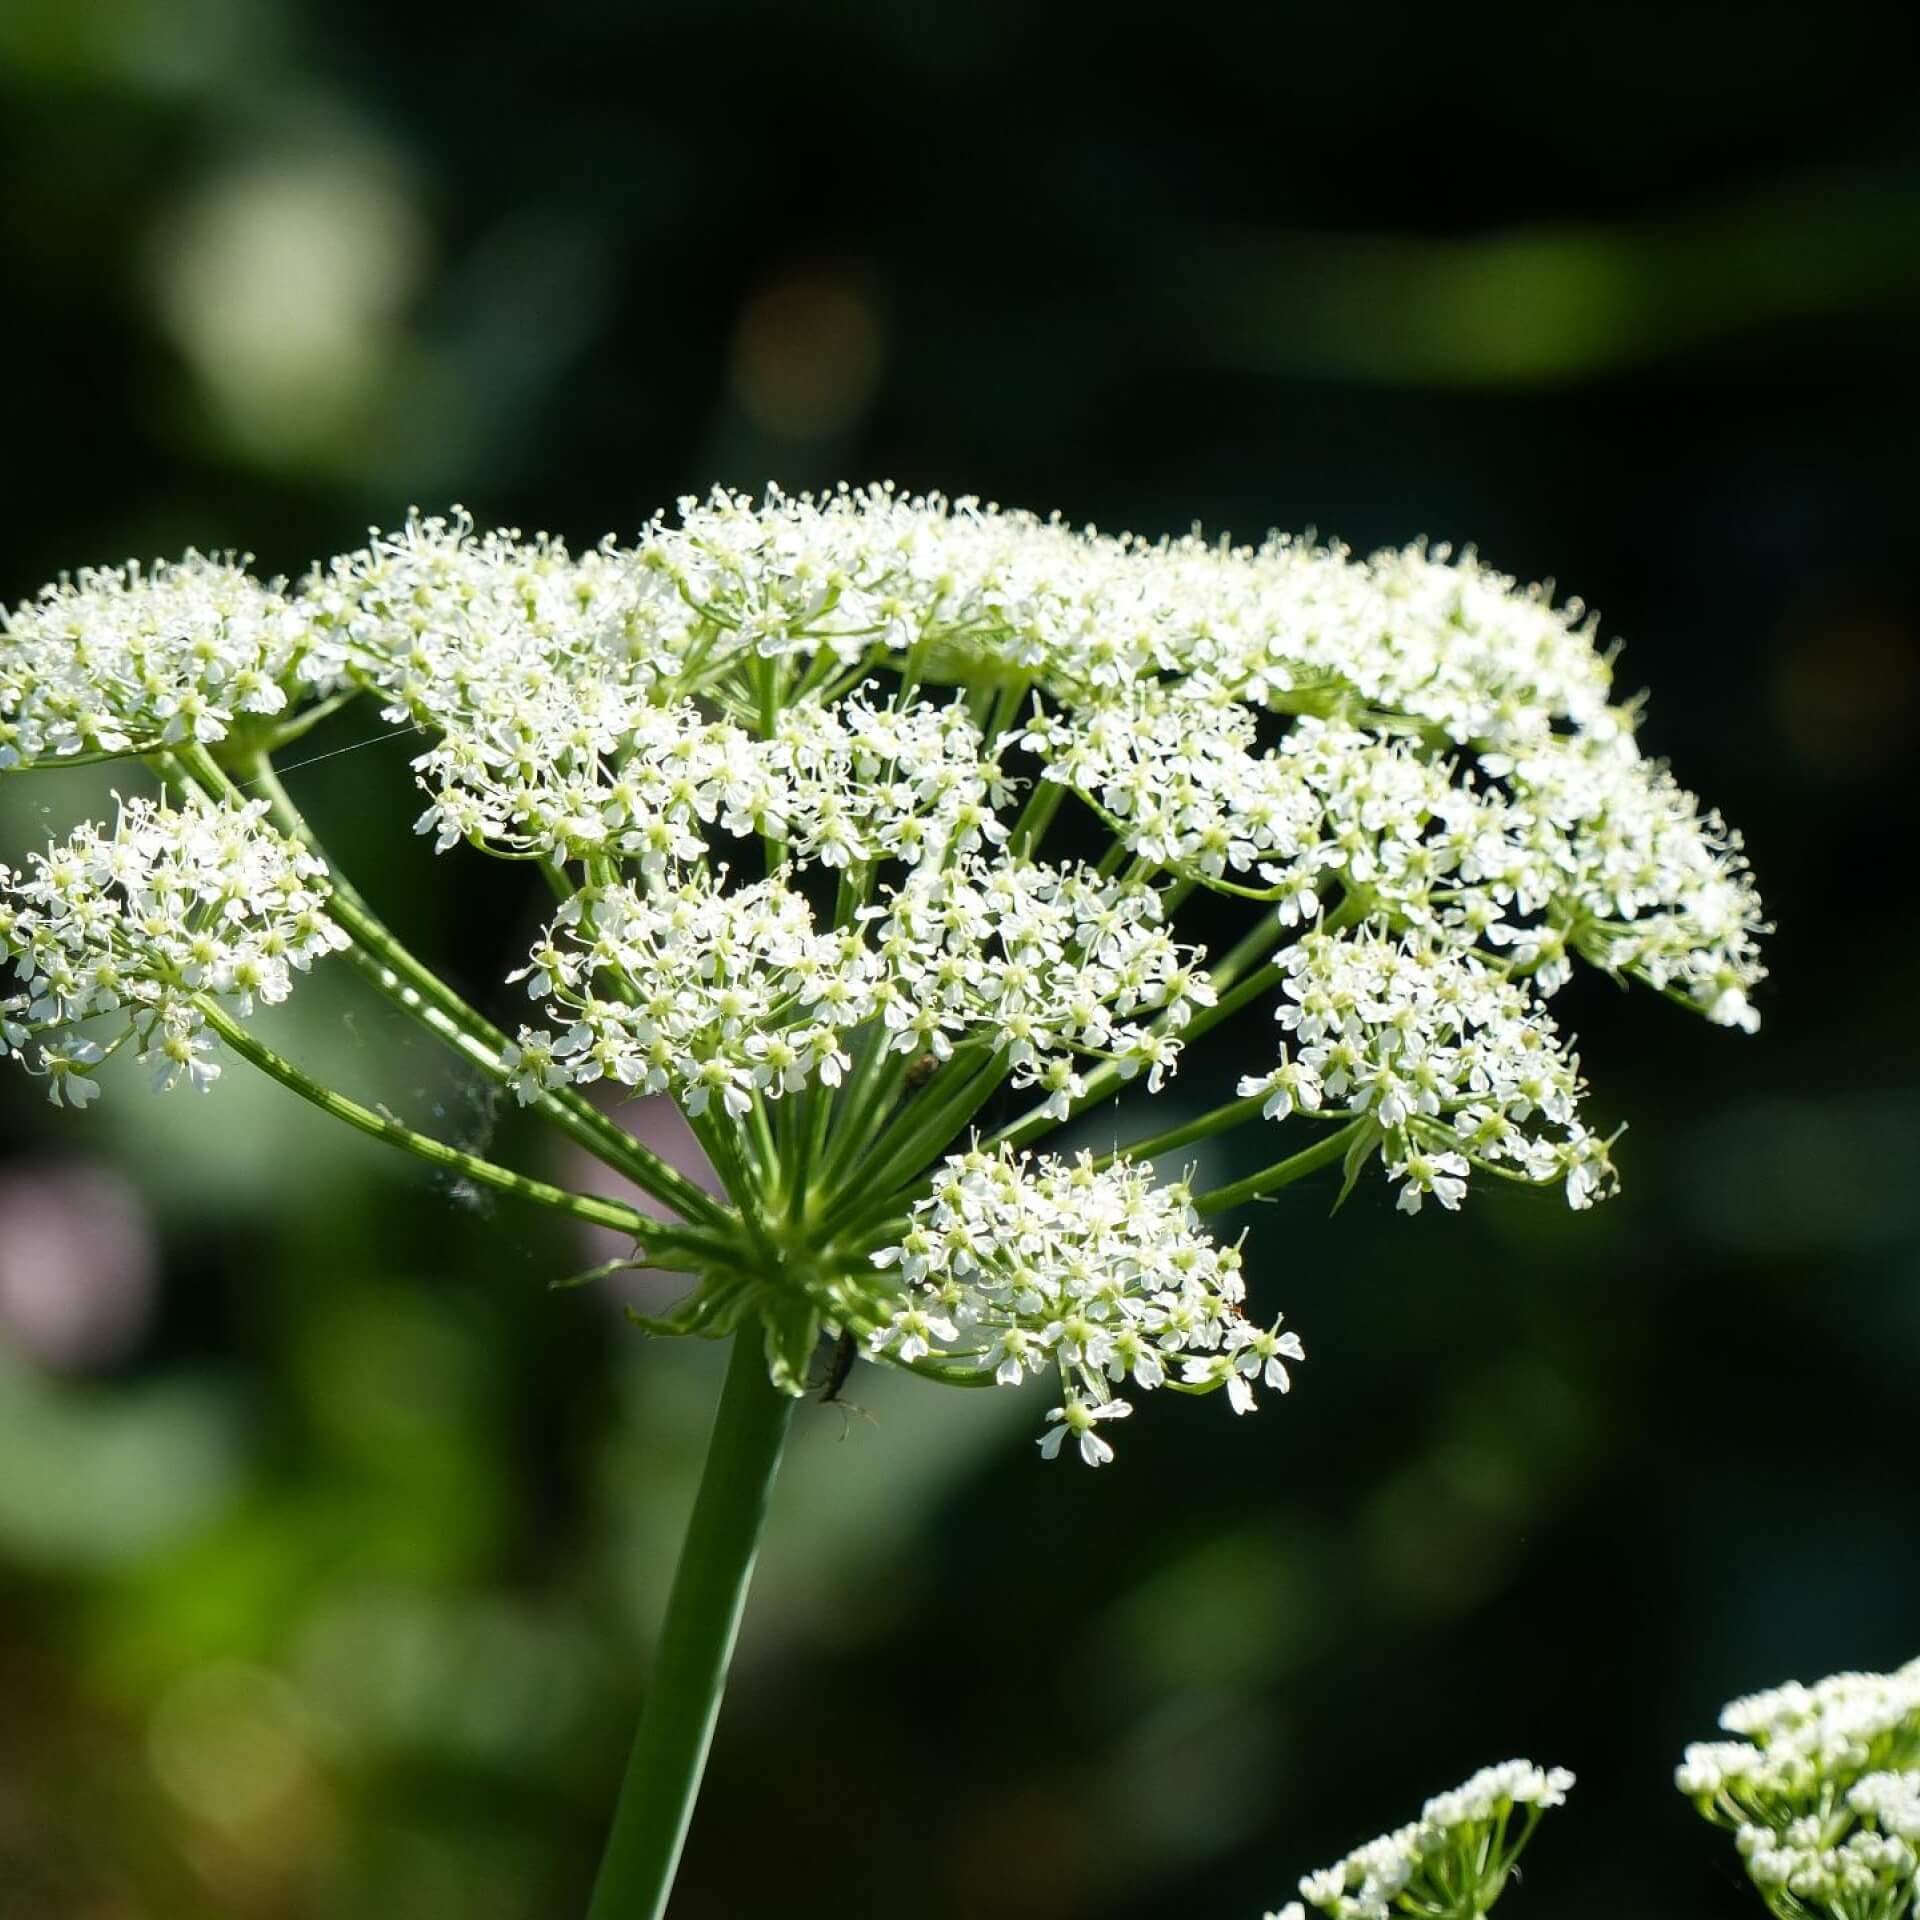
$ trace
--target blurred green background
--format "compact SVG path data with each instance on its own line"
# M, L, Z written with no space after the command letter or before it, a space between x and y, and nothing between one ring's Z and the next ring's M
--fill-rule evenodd
M1216 1403L1155 1405L1098 1477L1036 1461L1037 1402L855 1376L863 1416L803 1408L676 1909L682 1915L1242 1917L1480 1763L1522 1751L1582 1775L1530 1860L1516 1913L1709 1916L1759 1911L1667 1778L1732 1691L1920 1653L1915 1403L1920 1321L1915 892L1898 878L1919 683L1913 532L1920 141L1912 74L1877 7L1440 11L1411 5L1050 9L1015 4L386 6L307 0L5 0L0 6L0 597L83 562L230 545L288 572L421 504L592 538L705 485L891 477L1142 529L1317 527L1362 546L1431 533L1597 603L1654 703L1644 738L1743 828L1780 933L1755 1041L1587 979L1569 1002L1601 1115L1626 1120L1624 1199L1593 1216L1484 1191L1461 1218L1402 1219L1375 1185L1331 1224L1318 1187L1257 1210L1253 1284L1302 1328L1312 1357L1291 1400L1237 1424ZM545 1287L597 1255L545 1221L446 1188L235 1070L204 1103L124 1088L76 1119L10 1075L0 1099L0 1914L6 1920L569 1916L588 1884L717 1379L713 1351L646 1347L602 1298ZM293 776L337 854L405 934L478 994L519 954L541 903L508 872L421 852L401 743L389 740ZM281 1031L360 1091L506 1156L544 1147L342 977L298 995ZM78 772L0 784L4 858L102 803L104 777ZM1174 1102L1215 1100L1245 1035L1190 1062Z

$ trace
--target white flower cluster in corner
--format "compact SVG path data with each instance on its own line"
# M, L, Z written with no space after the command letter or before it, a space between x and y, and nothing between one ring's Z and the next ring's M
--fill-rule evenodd
M1705 1818L1732 1831L1748 1875L1772 1911L1786 1920L1889 1920L1910 1914L1920 1902L1920 1659L1892 1673L1840 1673L1809 1687L1792 1683L1732 1702L1722 1711L1721 1726L1739 1738L1690 1745L1674 1778Z
M1458 1209L1473 1167L1538 1184L1563 1181L1569 1205L1581 1209L1610 1190L1614 1179L1605 1144L1584 1128L1575 1111L1584 1086L1551 1021L1514 982L1474 955L1420 936L1310 933L1287 953L1278 1021L1287 1035L1278 1068L1239 1081L1242 1098L1263 1097L1266 1117L1283 1119L1297 1110L1370 1116L1383 1131L1390 1177L1400 1181L1399 1207L1416 1213L1429 1193L1447 1210Z
M83 570L74 578L48 586L36 600L0 614L0 769L66 758L137 751L184 742L209 743L224 738L238 716L280 713L294 688L312 685L309 622L276 587L261 586L235 561L189 554L178 564Z
M1575 1777L1564 1769L1542 1769L1522 1759L1485 1768L1459 1787L1428 1801L1418 1821L1363 1845L1332 1866L1304 1877L1299 1884L1303 1902L1333 1920L1387 1920L1396 1912L1428 1916L1428 1920L1481 1920L1499 1897L1542 1812L1563 1804ZM1305 1920L1305 1906L1295 1901L1266 1920Z
M1298 1336L1248 1320L1238 1247L1218 1245L1201 1229L1182 1186L1155 1186L1151 1169L1122 1162L1102 1169L1084 1154L1077 1159L977 1149L946 1159L901 1241L872 1255L876 1267L895 1270L907 1289L906 1301L866 1334L870 1350L910 1365L926 1359L972 1366L1011 1386L1038 1372L1057 1371L1065 1387L1039 1448L1052 1459L1069 1436L1088 1465L1102 1465L1114 1456L1098 1428L1133 1411L1122 1391L1173 1385L1200 1393L1225 1386L1235 1412L1252 1411L1256 1383L1285 1393L1291 1385L1286 1362L1305 1358Z
M25 989L0 1003L0 1036L7 1052L47 1079L50 1100L84 1107L100 1090L92 1072L103 1056L130 1040L161 1091L185 1082L204 1089L220 1072L195 998L205 995L243 1016L287 997L293 974L346 941L323 909L328 887L320 861L264 822L265 804L175 807L135 797L122 800L110 830L88 825L33 859L24 876L0 868L0 949L9 954Z
M1038 1086L1062 1106L1084 1086L1077 1065L1088 1056L1116 1060L1156 1088L1179 1054L1179 1026L1212 996L1194 955L1164 930L1158 893L1078 868L957 854L950 863L919 866L849 928L817 930L807 899L775 878L736 889L698 875L645 891L630 885L581 891L563 905L526 967L516 972L562 1030L522 1028L511 1061L523 1100L548 1087L603 1078L644 1092L671 1091L696 1118L715 1103L740 1116L756 1094L774 1101L815 1081L837 1087L848 1063L842 1036L877 1017L889 1052L943 1060L968 1041L1000 1051L1016 1087ZM595 989L608 978L627 984L618 998Z

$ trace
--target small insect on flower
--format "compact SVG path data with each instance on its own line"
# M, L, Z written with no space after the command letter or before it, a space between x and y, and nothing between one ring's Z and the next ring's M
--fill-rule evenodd
M842 1329L837 1337L820 1397L822 1404L837 1402L850 1376L858 1358L859 1341L851 1329Z

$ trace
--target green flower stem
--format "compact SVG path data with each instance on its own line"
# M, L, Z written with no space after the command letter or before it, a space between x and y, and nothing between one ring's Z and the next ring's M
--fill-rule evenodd
M741 1235L751 1244L753 1258L776 1265L782 1256L764 1218L766 1196L757 1158L750 1152L741 1130L723 1108L710 1107L699 1117L683 1111L688 1126L738 1208L737 1225L730 1222L736 1246Z
M134 742L124 747L89 749L24 760L0 769L0 777L30 774L76 767L106 764L116 761L140 759L164 750L155 743Z
M699 1489L677 1565L637 1732L589 1909L589 1920L660 1920L666 1908L716 1722L771 1492L795 1401L771 1385L755 1321L736 1334Z
M791 1110L785 1117L782 1170L786 1207L786 1218L790 1227L802 1222L813 1188L814 1173L826 1141L832 1089L818 1082L797 1092L791 1099Z
M910 1057L890 1047L892 1035L878 1018L869 1021L855 1041L853 1070L831 1100L831 1129L827 1138L825 1159L819 1162L812 1184L818 1192L835 1191L850 1159L869 1143L879 1116L891 1108L911 1066Z
M893 1354L884 1354L877 1357L882 1362L935 1381L945 1386L967 1389L980 1389L1000 1385L995 1370L983 1367L972 1367L925 1358L903 1361Z
M966 1068L949 1089L935 1082L899 1117L897 1135L885 1139L885 1149L877 1160L860 1161L857 1156L843 1171L843 1184L830 1189L823 1212L827 1231L838 1233L877 1210L891 1213L901 1205L900 1183L920 1175L943 1149L950 1145L1000 1085L1005 1068L997 1052L990 1052L979 1066Z
M507 1036L467 1003L398 941L333 864L263 755L246 768L248 783L259 786L280 829L297 839L327 865L331 889L327 910L354 941L349 957L401 1009L503 1085L512 1077L500 1056ZM531 1105L575 1142L685 1217L723 1228L729 1219L724 1209L695 1184L635 1140L572 1088L540 1092ZM241 798L240 791L202 746L192 745L173 749L174 757L198 785L215 798Z
M1021 673L1003 683L997 692L984 735L985 746L991 752L999 738L1015 725L1028 692L1032 685L1032 674Z
M713 1258L720 1248L701 1237L666 1228L648 1216L613 1200L573 1192L510 1170L411 1129L393 1117L364 1106L317 1081L266 1046L213 1000L199 995L194 1003L209 1027L234 1052L317 1107L361 1131L495 1189L629 1235L644 1243L656 1264L680 1264L655 1258L658 1253L685 1252L694 1265Z
M972 1081L935 1118L893 1146L880 1169L862 1168L859 1193L880 1195L864 1205L854 1205L859 1196L837 1192L847 1171L845 1155L830 1164L828 1183L844 1206L827 1210L837 1237L862 1244L868 1224L878 1216L897 1211L924 1191L925 1181L915 1179L896 1190L892 1183L920 1173L939 1149L949 1143L1000 1083L997 1073L990 1082ZM1244 1102L1217 1109L1165 1137L1120 1151L1137 1158L1141 1148L1158 1152L1239 1123L1249 1109ZM1182 1031L1188 1038L1206 1030L1271 985L1280 976L1277 968L1267 967L1214 1007L1201 1009ZM1003 1145L1021 1146L1056 1129L1062 1121L1037 1109L981 1143L989 1152ZM1107 1063L1088 1077L1086 1094L1072 1105L1069 1117L1077 1117L1127 1078L1117 1063ZM1107 1155L1098 1164L1105 1167L1121 1155Z
M876 1230L926 1195L932 1182L919 1171L931 1157L920 1139L889 1159L876 1175L862 1177L858 1192L844 1196L845 1206L827 1215L834 1240L852 1249L864 1249L874 1241ZM1123 1159L1147 1159L1181 1145L1227 1131L1256 1115L1264 1101L1258 1096L1218 1107L1164 1134L1120 1147L1093 1162L1100 1171ZM907 1164L919 1175L896 1187L888 1183L899 1179ZM861 1204L861 1196L871 1193L879 1196Z
M1372 1123L1364 1116L1289 1158L1237 1182L1197 1195L1192 1202L1195 1211L1203 1215L1224 1211L1251 1199L1279 1190L1341 1158L1361 1132Z
M1102 1170L1123 1159L1134 1161L1148 1160L1177 1147L1214 1136L1237 1126L1258 1114L1265 1096L1255 1095L1210 1110L1185 1123L1162 1134L1119 1147L1094 1161L1095 1170Z
M262 752L273 752L296 742L329 717L362 696L366 689L354 684L310 706L298 709L289 720L268 722L257 737L263 740Z
M766 1100L756 1088L752 1095L752 1105L746 1118L748 1139L760 1168L760 1185L763 1195L777 1189L782 1164L779 1146L775 1138Z
M1224 955L1218 964L1207 968L1208 975L1217 993L1225 992L1249 966L1264 959L1280 942L1284 929L1277 914L1262 914L1252 930Z
M1035 783L1012 830L1007 844L1009 852L1015 856L1032 858L1069 790L1063 783L1042 780Z
M1230 1017L1244 1006L1266 993L1285 977L1285 970L1278 961L1263 965L1235 986L1220 995L1213 1006L1200 1009L1182 1031L1183 1041L1196 1037Z
M499 1053L507 1038L412 957L357 900L344 899L337 888L327 907L372 965L362 967L399 1006L440 1037L448 1040L499 1084L508 1085L512 1074ZM541 1091L529 1105L570 1138L684 1217L718 1227L727 1225L726 1209L571 1088Z
M912 1226L912 1216L907 1213L896 1213L886 1218L861 1222L857 1233L848 1233L843 1227L828 1243L824 1258L829 1267L838 1261L864 1277L869 1273L863 1257L872 1251L898 1241Z
M669 1167L670 1180L656 1180L653 1169L666 1166L599 1110L569 1089L541 1094L531 1103L533 1109L593 1155L684 1216L723 1230L729 1223L725 1209L702 1192ZM416 1022L448 1044L498 1084L506 1085L512 1077L498 1053L403 979L370 944L383 930L363 922L357 935L335 898L328 907L354 938L344 957ZM693 1204L687 1193L697 1194L700 1204Z

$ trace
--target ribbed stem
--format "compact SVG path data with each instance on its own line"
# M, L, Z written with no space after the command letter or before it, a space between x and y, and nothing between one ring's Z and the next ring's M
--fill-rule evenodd
M770 1380L756 1319L750 1317L736 1334L699 1489L675 1573L642 1714L589 1909L589 1920L657 1920L665 1913L715 1727L773 1483L794 1405Z

